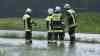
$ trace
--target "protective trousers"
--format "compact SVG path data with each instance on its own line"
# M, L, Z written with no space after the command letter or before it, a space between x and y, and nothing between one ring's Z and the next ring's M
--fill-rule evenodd
M64 37L65 33L63 32L54 32L54 38L55 36L54 40L64 40Z
M68 31L68 33L70 37L70 41L75 41L75 28L69 28Z

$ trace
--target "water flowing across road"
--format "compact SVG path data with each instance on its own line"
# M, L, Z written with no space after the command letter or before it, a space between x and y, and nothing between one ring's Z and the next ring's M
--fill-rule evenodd
M100 34L96 34L82 33L76 33L75 36L76 34L76 38L78 41L89 42L99 42L100 44ZM25 36L24 31L12 30L0 30L0 36L3 37L8 37L12 38L10 37L15 38L13 37L20 38L24 38L24 34ZM43 36L47 36L47 32L37 31L32 31L32 36L40 36L38 35ZM70 39L68 33L66 31L65 36L65 40L69 40Z
M58 46L53 44L49 45L48 46L48 41L46 40L31 40L33 41L31 46L28 46L24 44L25 40L24 39L20 39L20 38L24 36L24 32L22 31L14 31L4 30L0 30L0 37L1 35L0 42L0 56L100 56L100 44L98 43L88 43L80 42L76 42L73 44L72 45L69 41L65 41L64 40L64 45ZM76 33L76 38L81 41L85 41L87 40L91 42L92 41L98 41L99 43L100 39L100 37L99 39L100 35L98 34L92 34L80 33ZM48 32L42 32L34 31L32 32L33 36L36 35L45 35L46 37L47 33ZM16 37L14 36L21 37L19 38L3 38L6 37L9 36ZM68 34L67 32L65 38L68 40L69 38Z
M5 38L7 39L0 38L0 56L100 56L100 44L96 44L86 43L81 43L77 42L73 44L69 44L71 43L69 41L65 41L64 44L64 45L59 46L51 44L52 45L48 45L47 41L45 40L33 40L33 42L31 46L28 46L24 45L24 39L9 39Z

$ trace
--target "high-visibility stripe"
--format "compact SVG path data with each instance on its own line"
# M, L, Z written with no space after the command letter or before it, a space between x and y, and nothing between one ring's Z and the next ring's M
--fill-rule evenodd
M54 30L54 32L65 32L62 30Z
M61 13L59 14L53 14L53 19L51 20L56 21L60 21L60 19L62 15Z
M50 30L47 32L64 32L64 30Z
M47 21L51 21L51 20L53 17L52 16L48 16L46 19Z
M25 19L25 29L28 29L27 19L26 21Z
M24 31L33 31L31 29L27 29Z
M71 14L73 20L74 25L75 23L75 18L73 14L71 12Z

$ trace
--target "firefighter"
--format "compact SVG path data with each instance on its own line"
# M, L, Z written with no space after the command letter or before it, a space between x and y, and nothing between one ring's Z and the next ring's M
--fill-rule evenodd
M75 11L75 10L72 9L69 3L68 5L67 2L64 6L64 12L65 16L67 16L68 29L68 33L70 37L70 41L75 41L75 33L76 23L76 19L77 15Z
M53 39L53 32L51 28L51 20L53 17L52 16L54 12L53 8L49 8L48 11L48 15L46 19L46 21L48 32L48 43L51 43Z
M32 44L32 23L34 23L36 23L32 21L32 13L31 15L32 11L30 8L27 8L25 11L25 13L23 17L24 24L25 32L25 43L28 44ZM36 25L37 24L35 24L35 25Z
M52 29L54 33L54 38L55 36L54 40L59 41L59 40L62 41L64 40L64 23L62 15L61 8L60 6L56 6L55 11L53 15L53 19L51 21L51 29Z

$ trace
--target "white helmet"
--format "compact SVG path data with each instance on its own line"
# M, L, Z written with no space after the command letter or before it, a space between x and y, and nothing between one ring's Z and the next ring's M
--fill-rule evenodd
M61 7L60 6L56 6L55 11L61 11Z
M54 11L53 8L49 8L48 10L48 14L53 14Z
M29 8L27 8L25 12L31 13L33 11Z
M71 8L70 4L66 3L64 6L64 8L69 9Z

